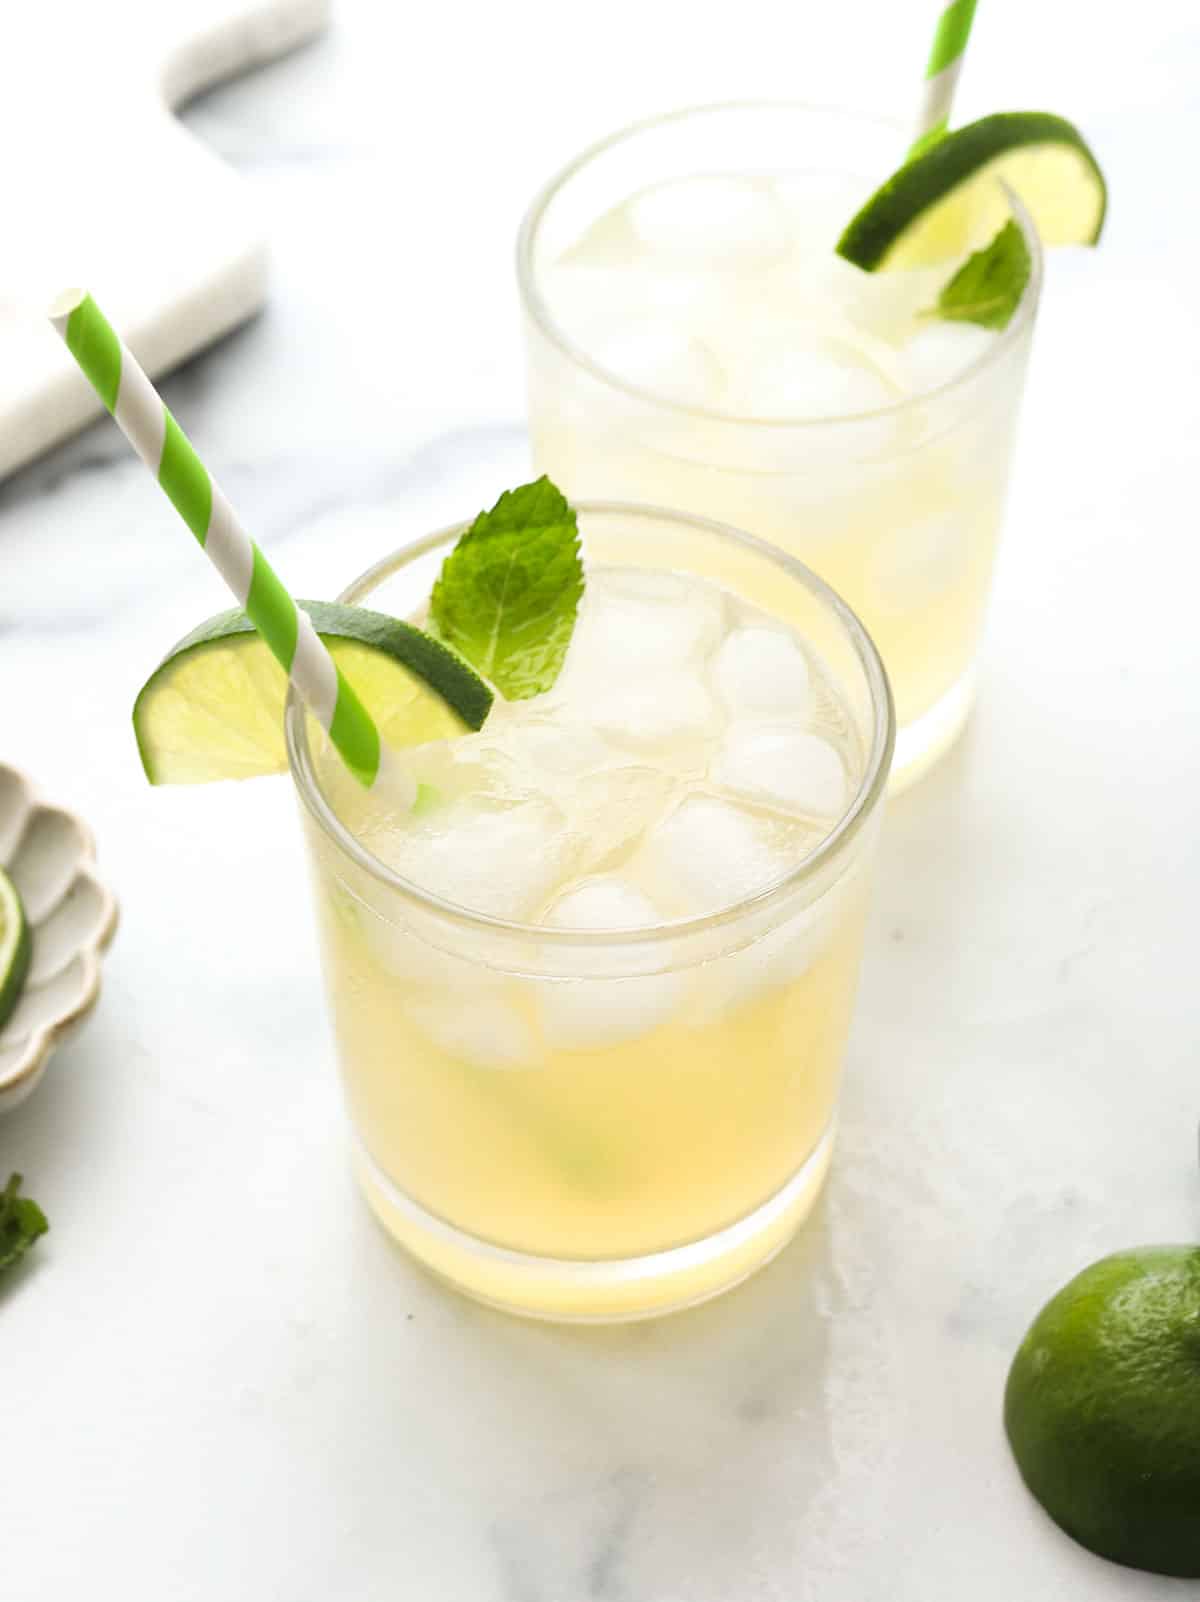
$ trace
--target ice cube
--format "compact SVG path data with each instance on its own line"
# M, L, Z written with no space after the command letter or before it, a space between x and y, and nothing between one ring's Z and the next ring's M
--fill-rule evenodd
M459 799L505 801L519 801L529 798L528 776L518 771L494 736L490 719L487 732L464 738L435 742L403 752L402 758L405 768L425 794L424 806L436 797L442 808ZM412 823L410 813L404 812L378 821L381 830L408 829Z
M565 979L539 981L543 1035L551 1048L567 1050L597 1050L624 1044L650 1033L668 1020L680 1002L686 981L681 975L665 974L591 980Z
M829 741L808 730L735 726L729 730L711 768L711 780L721 788L746 799L819 818L835 819L845 807L847 784L844 762Z
M799 271L805 290L826 327L859 342L893 385L904 388L904 370L897 347L912 335L921 314L935 302L946 277L945 268L865 272L830 250L805 260Z
M786 724L801 721L812 715L813 699L807 658L792 638L777 630L758 627L740 627L729 634L714 657L713 676L719 694L729 711L742 718L758 717Z
M543 698L549 710L544 717L511 709L514 715L497 719L491 738L496 748L496 760L507 760L515 776L559 808L577 848L576 872L593 872L624 852L666 809L676 780L668 766L648 760L638 748L639 725L633 725L633 740L607 740L589 719L612 687L606 675L598 672L592 680L576 677L573 701L559 686L553 697ZM656 727L663 728L663 712L655 709ZM650 743L642 734L641 746Z
M714 175L670 181L643 191L629 202L626 213L634 236L644 251L662 257L698 258L716 269L738 269L768 265L786 255L792 245L789 218L770 184L749 178Z
M603 256L595 261L580 254L587 242L545 272L542 291L552 316L585 350L626 328L668 320L676 327L691 332L708 322L719 299L719 287L711 273L701 267L670 261L648 266L635 260L630 253L637 247L627 242L624 255Z
M731 374L728 395L728 408L746 417L795 420L841 417L884 409L901 398L901 390L887 378L885 370L860 339L822 332L815 329L780 333L749 348Z
M812 307L821 309L827 319L835 325L873 333L890 322L887 314L897 298L893 275L866 272L837 254L834 248L835 239L827 244L807 252L797 267L797 282L800 292Z
M645 679L625 678L595 685L586 699L587 715L611 742L636 750L653 751L673 744L702 740L715 732L720 720L715 702L703 683L686 673L657 672Z
M676 780L669 770L628 759L573 781L563 801L572 828L584 843L578 869L587 872L610 866L613 858L623 856L664 813L673 795Z
M404 1010L410 1020L440 1052L478 1068L510 1069L536 1066L540 1054L531 1028L516 1007L497 994L474 991L431 992L409 1001Z
M868 572L872 600L882 611L895 614L931 605L962 579L970 567L973 535L963 508L956 508L914 524L903 525L890 529L871 554Z
M661 886L681 916L698 916L732 905L784 877L797 859L790 829L785 824L777 828L723 800L695 794L686 798L648 837L639 858L650 883Z
M496 970L439 948L414 931L389 922L360 903L355 903L355 912L372 961L380 965L387 974L423 992L441 989L461 997L499 988L503 983L503 976Z
M680 1002L686 982L682 975L668 973L592 980L550 980L539 982L544 1037L553 1048L572 1050L602 1049L624 1043L652 1031L668 1019ZM566 893L550 910L546 921L553 928L602 931L651 927L660 921L660 911L648 897L627 880L612 876L584 882Z
M644 312L639 319L616 326L603 322L582 330L578 336L581 347L603 369L637 389L698 409L719 409L727 385L726 374L712 349L683 326L672 326L667 321L649 320Z
M661 921L661 915L651 898L629 881L614 875L591 879L575 886L557 899L548 910L545 921L550 928L592 931L626 931L653 927Z
M558 884L567 876L579 848L560 810L545 799L533 799L510 806L496 806L466 796L438 807L405 829L365 842L400 874L432 893L459 906L501 918L522 920L536 917Z
M771 189L787 215L795 243L807 255L819 252L832 255L837 242L847 223L870 195L872 186L865 186L847 175L822 172L806 172L772 178Z
M931 319L905 345L902 353L905 372L910 389L916 393L928 392L953 381L989 349L997 336L993 332L974 324Z
M946 267L940 266L859 273L855 285L845 287L844 313L856 327L888 342L895 365L894 374L902 384L906 384L903 359L898 348L907 342L917 330L927 325L929 309L935 305L947 278Z
M747 946L718 957L707 965L704 978L688 1016L692 1026L701 1028L736 1009L801 978L819 956L828 937L828 923L812 909L803 909Z
M600 770L613 761L612 749L595 730L582 723L532 715L522 709L529 703L516 703L512 709L514 716L489 720L488 732L479 738L487 740L494 757L534 782L549 778L579 778Z
M701 590L672 575L642 575L631 569L625 575L600 572L591 578L559 685L569 687L574 676L590 681L599 676L606 679L613 675L636 676L662 669L695 668L720 638L724 622L722 600L716 591ZM671 581L655 587L654 579Z
M606 271L616 267L627 270L637 248L627 206L623 204L610 209L592 221L563 248L561 239L549 247L557 253L545 270L548 279L559 271L578 270L586 272Z
M679 573L645 568L615 566L599 570L596 576L596 582L602 594L649 604L664 605L676 611L689 610L689 628L701 633L709 633L720 626L724 613L723 601L719 592Z

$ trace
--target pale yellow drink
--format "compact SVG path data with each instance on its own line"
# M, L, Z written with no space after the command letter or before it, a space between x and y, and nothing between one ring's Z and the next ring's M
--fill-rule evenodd
M774 1253L812 1206L828 1166L838 1079L861 949L869 857L888 738L887 696L866 642L789 568L694 523L669 553L693 550L703 576L594 560L567 668L551 695L494 711L482 732L410 754L425 799L414 817L383 814L329 756L311 776L349 836L371 856L358 860L318 821L310 828L326 971L363 1187L384 1224L426 1264L485 1300L552 1317L641 1316L712 1295ZM583 518L589 551L653 551L663 519L598 511ZM810 614L853 681L850 688L794 625ZM745 598L775 592L779 605L768 613Z
M926 315L958 263L901 273L865 274L834 255L838 233L896 160L892 131L823 113L776 108L717 108L634 130L599 148L548 188L527 218L520 248L528 330L530 422L535 461L571 494L616 496L700 512L732 522L802 557L856 608L881 652L892 682L899 722L894 783L914 779L954 739L967 714L1004 503L1010 455L1037 293L1037 240L1029 235L1036 268L1024 304L1003 334Z
M517 981L497 986L484 1001L488 1020L511 1014L499 1027L533 1042L526 1057L496 1064L493 1041L471 1041L478 1019L463 1026L464 1040L438 1018L423 1028L418 983L396 979L344 907L325 919L326 958L351 1111L376 1161L418 1205L499 1246L540 1256L590 1259L641 1257L685 1244L747 1216L779 1191L821 1144L830 1126L861 945L862 895L843 911L802 976L698 1020L701 998L685 999L664 1023L614 1048L558 1046L542 1037L535 986Z

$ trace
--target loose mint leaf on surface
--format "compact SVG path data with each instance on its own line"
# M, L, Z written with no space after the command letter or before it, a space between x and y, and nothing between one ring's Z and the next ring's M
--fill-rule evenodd
M972 254L940 293L937 305L925 314L948 320L968 321L993 330L1001 330L1006 327L1021 300L1031 272L1031 259L1024 237L1015 221L1009 220L987 246Z
M479 515L445 560L431 596L431 621L438 636L456 650L508 700L527 699L551 689L561 669L573 631L584 581L575 511L547 477L503 494L493 508Z
M22 1175L13 1173L0 1196L0 1272L16 1263L34 1243L49 1227L46 1217L35 1202L18 1194L22 1181Z

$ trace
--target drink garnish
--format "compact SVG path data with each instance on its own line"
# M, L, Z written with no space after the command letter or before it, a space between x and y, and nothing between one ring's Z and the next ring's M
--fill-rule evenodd
M151 783L193 783L253 777L286 770L282 711L289 681L243 611L233 609L206 621L175 645L138 693L132 718L144 769ZM460 657L417 627L372 610L333 603L299 601L334 660L357 687L389 748L404 748L480 728L492 704L492 692Z
M509 701L526 699L550 690L559 674L571 639L584 582L576 514L553 483L546 476L503 494L490 511L481 512L447 557L431 594L431 620L437 636L455 649Z
M575 513L552 483L544 478L503 494L491 510L480 514L446 559L433 592L429 631L373 610L335 603L299 601L323 644L361 695L387 747L401 750L481 728L495 698L482 673L507 699L522 699L549 689L559 673L572 633L584 581ZM132 717L144 768L152 783L193 783L277 773L286 770L282 715L288 680L244 612L234 609L210 618L175 645L138 693Z
M924 314L952 321L967 321L997 332L1005 328L1019 305L1032 269L1031 255L1020 227L1011 218L986 247L972 254L940 292L936 305Z
M13 1173L0 1196L0 1271L7 1269L21 1259L41 1235L47 1232L49 1224L41 1208L32 1199L18 1195L23 1179L19 1173Z
M1044 244L1097 244L1105 219L1107 192L1101 169L1082 135L1070 122L1049 112L996 113L946 134L923 153L901 166L868 200L846 227L836 247L838 254L866 271L933 266L952 261L991 235L1007 219L1009 207L997 178L1011 185L1031 214Z

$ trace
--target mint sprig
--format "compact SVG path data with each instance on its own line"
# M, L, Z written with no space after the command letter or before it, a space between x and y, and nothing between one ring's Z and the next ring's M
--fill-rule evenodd
M479 515L445 560L431 596L431 621L437 636L456 650L508 700L526 699L551 689L560 671L571 639L584 582L576 514L547 476L503 494L493 508Z
M1009 219L986 247L972 254L941 291L936 305L924 314L952 321L967 321L998 332L1006 327L1021 300L1032 269L1031 257L1023 235L1016 222Z
M17 1262L49 1227L47 1219L39 1206L33 1200L18 1195L23 1177L14 1172L0 1195L0 1271L8 1268Z

